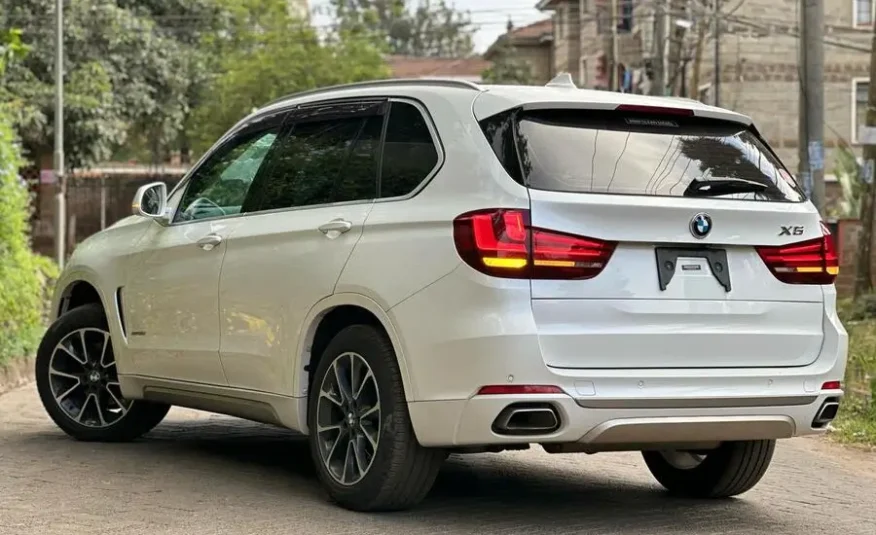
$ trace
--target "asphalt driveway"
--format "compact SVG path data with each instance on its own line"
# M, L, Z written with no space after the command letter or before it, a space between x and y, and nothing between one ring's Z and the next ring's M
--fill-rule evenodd
M63 535L338 534L376 535L491 534L669 533L678 534L876 534L876 456L833 446L820 439L796 439L780 443L772 467L760 485L741 498L717 502L672 499L664 494L652 480L638 454L550 455L537 448L526 452L450 457L431 494L419 509L403 513L372 515L349 513L328 503L318 487L305 445L282 430L194 411L174 409L165 422L141 441L130 444L89 444L72 441L54 427L40 406L32 385L0 396L0 535Z

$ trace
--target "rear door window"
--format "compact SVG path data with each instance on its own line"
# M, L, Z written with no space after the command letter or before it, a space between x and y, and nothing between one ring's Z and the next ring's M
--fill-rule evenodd
M520 113L516 120L496 118L485 119L482 126L494 150L511 175L533 189L567 192L685 197L702 197L781 202L801 202L806 196L771 150L746 126L731 122L697 117L675 116L659 116L596 110L543 110ZM502 124L515 126L516 161L511 161L508 148L508 128Z
M432 172L439 161L439 154L430 130L425 118L417 107L407 102L394 101L391 106L386 130L382 166L380 192L380 198L403 196L414 191Z

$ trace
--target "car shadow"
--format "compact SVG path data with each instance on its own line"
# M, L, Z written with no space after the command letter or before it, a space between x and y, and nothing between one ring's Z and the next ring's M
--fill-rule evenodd
M443 467L429 496L415 509L404 512L375 515L385 528L418 533L426 526L446 533L517 533L539 531L555 533L722 532L728 529L757 532L778 521L764 507L747 500L698 501L670 497L647 479L628 479L590 469L575 456L557 456L562 462L548 464L521 454L452 455ZM59 444L54 440L68 440L58 432L25 435L19 439L45 442L50 437L54 447L65 447L68 462L86 463L97 457L96 449L113 448L143 464L166 465L197 465L208 480L199 482L210 489L210 479L234 476L235 493L289 491L290 499L303 500L314 506L322 506L354 521L358 515L334 508L319 487L306 440L286 430L235 420L219 418L163 425L135 443L73 446ZM575 466L566 470L561 459L569 459ZM215 487L221 492L222 481L216 480Z

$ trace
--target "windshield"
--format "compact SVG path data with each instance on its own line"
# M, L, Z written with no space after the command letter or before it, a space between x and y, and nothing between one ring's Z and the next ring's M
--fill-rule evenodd
M695 117L655 116L594 110L545 110L525 113L518 118L516 140L524 184L535 189L572 192L686 197L706 197L781 202L800 202L806 198L791 176L769 149L746 126L735 123Z

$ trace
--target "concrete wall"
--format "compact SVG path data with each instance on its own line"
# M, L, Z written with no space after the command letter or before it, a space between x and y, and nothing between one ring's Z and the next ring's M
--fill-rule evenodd
M799 67L799 39L787 31L797 29L798 0L746 0L741 6L725 24L721 41L721 105L752 116L770 143L777 147L781 157L792 170L796 170L798 163L797 152L798 102L800 90ZM825 165L829 173L834 165L834 148L843 140L852 141L852 79L869 75L869 53L825 44ZM826 38L870 50L871 30L853 28L853 0L825 0ZM713 75L714 42L710 39L704 48L701 83L711 82Z

